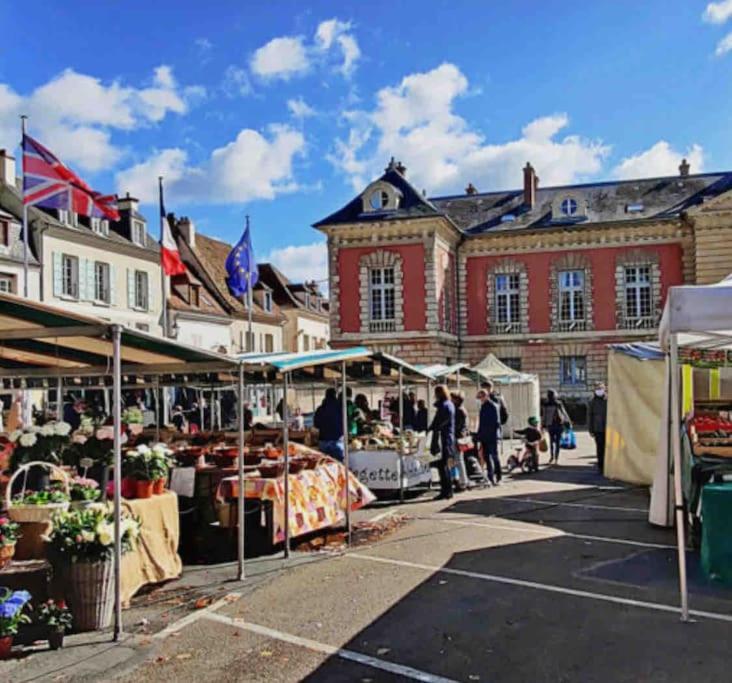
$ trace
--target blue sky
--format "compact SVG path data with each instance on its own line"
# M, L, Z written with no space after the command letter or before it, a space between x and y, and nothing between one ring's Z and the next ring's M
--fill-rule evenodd
M0 65L0 146L16 146L18 113L30 114L29 130L100 191L132 191L146 202L142 208L154 224L156 178L166 176L167 209L192 217L202 232L235 242L247 212L251 215L255 248L260 258L271 257L295 277L324 277L325 261L321 238L309 225L342 205L395 155L407 165L409 179L432 195L460 192L471 181L482 191L519 186L521 165L531 160L543 184L675 173L681 156L689 156L693 171L732 169L732 87L732 0L709 3L692 0L534 1L307 2L232 2L67 0L63 2L2 3L0 17L5 28Z

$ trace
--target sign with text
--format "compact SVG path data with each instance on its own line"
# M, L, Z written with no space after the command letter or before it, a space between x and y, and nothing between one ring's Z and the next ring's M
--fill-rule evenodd
M387 489L399 489L400 459L398 454L394 451L357 451L349 453L349 468L358 478L361 483L374 490ZM422 484L428 484L431 480L432 474L428 458L411 455L403 455L401 463L403 467L403 487L408 488Z

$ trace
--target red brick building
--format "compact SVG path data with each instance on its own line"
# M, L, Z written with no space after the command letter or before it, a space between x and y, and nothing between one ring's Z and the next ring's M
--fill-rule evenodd
M538 374L544 388L557 387L564 396L585 399L595 382L606 379L607 343L656 339L657 325L669 285L715 281L732 270L732 173L689 174L688 163L681 163L679 176L542 188L533 168L527 163L521 190L480 193L470 184L464 195L427 198L408 182L405 168L392 160L383 175L345 206L314 226L328 236L331 306L331 345L363 343L421 363L477 362L490 351L513 367Z

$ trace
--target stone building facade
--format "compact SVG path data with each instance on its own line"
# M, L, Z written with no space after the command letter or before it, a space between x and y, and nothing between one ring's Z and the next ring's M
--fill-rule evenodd
M463 195L427 198L409 183L404 166L392 160L382 176L346 205L314 226L328 237L332 345L336 347L363 343L419 363L479 362L489 351L514 368L538 374L544 388L555 387L567 398L583 404L595 383L606 379L608 343L653 340L669 286L717 281L732 271L732 173L691 174L684 160L677 176L542 188L530 163L524 169L522 189L481 194L470 184Z

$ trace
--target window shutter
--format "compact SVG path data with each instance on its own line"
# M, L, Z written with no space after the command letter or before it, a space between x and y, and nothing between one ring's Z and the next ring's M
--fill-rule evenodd
M127 269L127 294L128 308L133 308L135 301L135 282L134 271L130 269Z
M116 269L114 264L109 264L109 283L110 305L117 305L116 294Z
M86 298L89 300L95 300L96 294L95 261L90 259L86 261L86 267L87 277L86 275L87 287Z
M53 251L52 257L53 279L53 295L59 298L62 294L62 259L61 254Z
M155 288L151 282L151 279L149 273L146 279L147 289L147 299L148 305L147 307L148 311L153 312L155 311L155 299L154 295L155 291Z
M79 258L77 263L78 275L78 281L77 298L80 300L88 300L87 281L87 259L83 259Z

